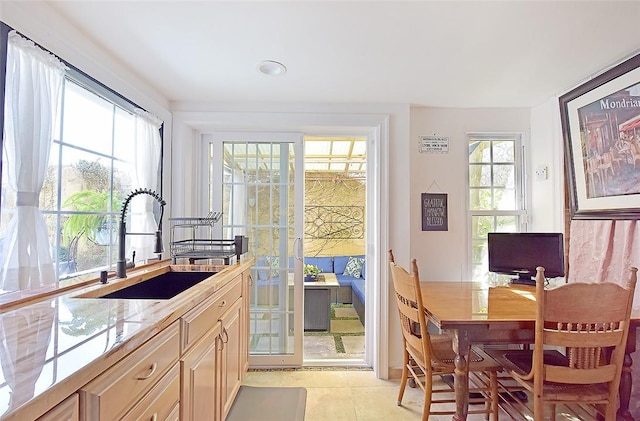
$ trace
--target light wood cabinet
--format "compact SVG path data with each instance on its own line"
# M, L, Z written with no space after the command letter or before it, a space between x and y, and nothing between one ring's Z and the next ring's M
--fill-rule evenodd
M151 389L170 368L177 363L179 355L179 323L174 323L127 356L114 366L94 379L80 390L81 420L92 421L102 421L119 419L147 394Z
M218 292L184 315L181 319L181 338L182 353L186 352L189 348L209 331L215 321L219 320L224 313L238 299L242 296L242 275L239 275Z
M37 419L37 421L79 421L79 398L77 393L72 395L42 416Z
M222 419L225 419L228 414L234 399L239 389L242 379L244 359L241 351L242 347L242 321L243 300L239 298L234 305L221 319L223 331L221 337L222 342L221 351L221 365L220 369L221 393L221 401Z
M241 344L242 366L241 375L243 376L248 371L249 365L249 348L250 326L249 308L250 304L250 296L251 286L253 281L249 271L242 273L242 281L243 287L242 289L243 305L241 316L242 329L241 334Z
M158 325L148 324L152 328L169 324L141 345L122 344L118 356L105 355L110 361L108 365L85 372L82 382L78 381L70 388L47 402L43 401L35 402L27 411L21 410L11 415L11 420L32 419L39 421L102 421L106 420L203 421L224 421L231 408L249 364L249 316L250 270L251 260L218 282L220 287L203 300L201 295L190 310L186 300L172 304L168 301L151 308L147 316L152 320L158 319ZM166 324L161 317L172 317Z
M207 301L204 305L187 314L183 320L183 326L190 326L193 332L186 336L192 339L183 341L188 350L181 359L182 392L181 397L181 419L185 421L220 421L225 419L239 389L243 374L247 367L248 351L248 303L240 293L245 289L244 285L247 278L239 275L229 286L228 290L222 292L220 298ZM195 337L193 326L201 326L205 324L199 319L205 315L219 314L218 320L212 325L213 321L209 320L209 330L200 338ZM222 308L226 309L224 313L218 312Z
M179 407L180 399L180 366L176 363L158 382L122 419L122 421L135 421L139 420L160 421L176 420L175 408Z
M221 341L220 336L222 323L218 321L213 326L211 330L184 355L180 362L182 387L181 392L181 421L196 421L219 420L221 417L219 413L219 385L216 374L220 365L218 348Z
M166 419L166 421L180 421L180 406L178 403L173 409Z

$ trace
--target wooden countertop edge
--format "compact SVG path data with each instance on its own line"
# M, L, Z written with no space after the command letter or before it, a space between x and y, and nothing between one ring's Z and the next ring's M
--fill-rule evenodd
M235 265L225 266L223 270L218 273L215 282L207 281L197 285L171 299L164 302L158 300L166 309L167 314L161 317L153 324L142 328L131 337L110 350L92 362L79 369L68 377L13 411L0 416L1 421L21 421L25 419L36 419L41 416L80 389L86 384L122 359L176 321L190 310L219 290L254 263L254 258L249 258ZM63 292L59 290L45 297L29 303L24 306L55 296L61 295L65 292L76 293L78 289L83 289L83 285L76 285L75 287ZM137 276L132 271L132 277Z
M59 282L41 287L33 290L8 292L0 297L0 314L38 302L64 294L68 292L89 286L99 284L99 277L94 278L61 286ZM167 259L137 266L128 272L134 277L139 271L147 271L150 267L167 265L172 259ZM115 273L113 271L108 275L110 280L114 279Z

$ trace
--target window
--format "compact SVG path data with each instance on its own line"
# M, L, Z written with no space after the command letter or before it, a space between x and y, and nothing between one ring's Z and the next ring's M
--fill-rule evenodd
M499 134L494 135L480 134L469 134L469 185L469 211L472 280L488 280L487 243L487 232L515 232L524 231L526 226L526 213L524 203L521 135Z
M94 80L74 69L70 69L64 79L60 104L49 156L49 163L39 199L39 207L44 217L49 237L49 247L58 279L84 274L95 275L96 270L113 268L117 257L117 224L119 220L122 201L134 188L145 187L161 192L160 182L144 185L142 171L157 172L157 177L145 177L154 180L161 180L161 168L156 168L140 170L142 159L154 161L151 156L162 154L150 152L136 160L136 130L140 131L140 126L135 123L141 112L136 106ZM3 157L0 218L0 242L4 239L9 223L16 212L16 193L9 185L7 168L11 164L3 151ZM129 226L129 231L135 231L135 227ZM132 217L133 211L126 216ZM6 61L6 55L0 61Z
M114 220L119 219L120 201L128 192L144 166L140 159L135 159L136 120L139 113L135 107L97 83L74 71L69 71L63 83L59 115L56 120L46 173L38 204L47 228L50 252L55 264L57 275L61 278L84 272L95 278L95 270L113 263L116 258ZM85 361L101 357L105 350L114 348L129 329L129 323L116 323L116 313L86 312L76 305L77 300L67 296L52 298L15 311L11 316L3 318L3 340L10 345L11 350L2 354L2 365L13 369L0 370L0 395L13 398L0 403L0 413L17 407L33 396L33 391L53 386L69 371L64 369L77 359ZM8 160L3 149L0 213L0 244L4 241L8 224L16 214L16 193L8 184L8 168L20 166ZM2 54L9 28L0 21L0 100L3 105L6 57ZM5 337L16 330L15 326L28 326L33 330L37 318L38 330L24 343L22 335ZM0 132L4 127L4 114L0 111ZM149 157L146 162L158 162ZM103 346L94 346L102 340Z

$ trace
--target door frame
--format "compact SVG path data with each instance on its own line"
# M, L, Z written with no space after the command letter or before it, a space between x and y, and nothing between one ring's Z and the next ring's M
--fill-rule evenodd
M209 168L207 168L209 144L213 145L214 155L219 157L221 163L224 158L223 147L225 142L253 143L294 144L294 195L293 199L294 211L294 226L293 253L292 251L294 280L293 289L293 321L294 331L293 354L250 355L250 365L256 367L283 366L301 366L303 362L303 342L304 338L303 301L304 294L302 253L296 246L302 244L304 205L304 149L302 133L218 131L202 137L201 153L201 160L208 173ZM212 202L222 204L222 188L209 192L208 183L201 182L201 195L202 199L212 196ZM212 186L223 186L223 171L213 171ZM210 212L208 201L203 201L201 215ZM222 230L222 224L219 224L215 229ZM285 342L289 335L284 337ZM214 162L218 161L214 157Z
M371 364L377 377L383 379L389 378L389 327L391 322L389 312L389 276L386 261L386 251L389 247L389 165L390 115L396 115L395 109L390 113L344 113L328 112L263 111L179 111L174 113L174 142L181 138L184 142L171 146L172 163L176 171L187 170L177 176L176 187L171 189L176 197L175 210L179 214L191 214L201 207L199 201L203 199L198 194L190 195L177 186L195 186L192 192L201 192L201 174L203 170L196 158L200 152L200 141L204 135L220 131L293 131L312 134L318 132L343 134L348 133L369 133L367 148L367 167L368 181L371 185L367 193L367 210L369 217L367 223L367 274L373 277L371 287L366 290L366 317L371 330L366 333L366 362ZM189 162L196 162L194 168L187 168Z

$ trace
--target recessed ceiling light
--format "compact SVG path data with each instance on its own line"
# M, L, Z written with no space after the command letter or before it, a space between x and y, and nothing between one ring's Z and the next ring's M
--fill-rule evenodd
M272 76L277 76L285 74L287 70L286 66L279 62L270 60L265 60L257 63L256 69L261 73L265 75Z

